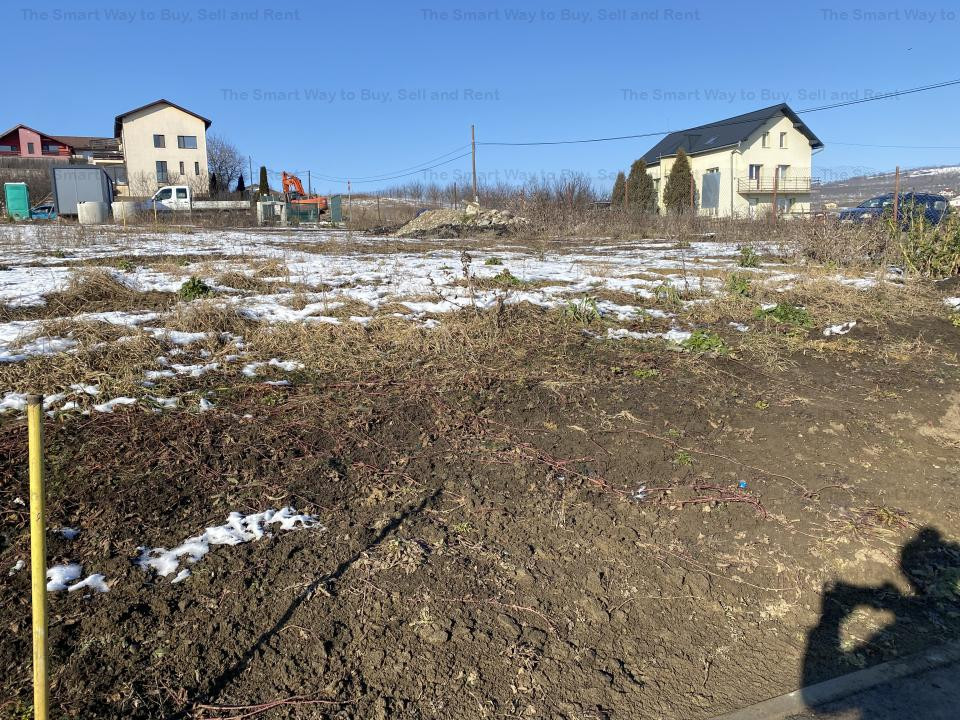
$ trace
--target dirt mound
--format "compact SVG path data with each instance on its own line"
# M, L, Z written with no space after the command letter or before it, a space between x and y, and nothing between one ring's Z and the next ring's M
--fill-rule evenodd
M508 211L493 209L483 209L476 205L470 204L465 210L455 209L438 209L424 212L397 231L395 236L420 238L431 237L460 237L482 235L503 235L530 224L526 218L516 216Z

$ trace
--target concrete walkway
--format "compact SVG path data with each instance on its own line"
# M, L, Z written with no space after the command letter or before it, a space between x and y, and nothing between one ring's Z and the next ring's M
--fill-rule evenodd
M960 716L960 661L876 686L838 701L822 705L817 711L788 716L789 720L902 720L906 718L922 718L926 720L954 720Z
M914 655L885 663L801 689L719 717L713 720L900 720L904 718L922 718L926 720L954 720L960 717L960 643L951 643Z

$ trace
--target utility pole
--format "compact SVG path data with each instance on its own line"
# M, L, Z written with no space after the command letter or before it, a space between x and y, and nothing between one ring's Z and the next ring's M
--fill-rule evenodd
M347 187L348 193L347 216L349 220L351 216L352 194L352 188L351 181L347 180L348 189Z
M471 139L472 161L472 178L474 202L479 204L476 168L476 154L475 131L475 126L471 124Z
M252 160L251 156L248 155L248 171L251 185L253 184L252 165Z
M899 222L899 204L900 182L900 170L899 166L896 166L895 173L895 183L893 201L893 217L895 223Z
M308 195L312 195L311 171L310 170L307 171L308 177Z

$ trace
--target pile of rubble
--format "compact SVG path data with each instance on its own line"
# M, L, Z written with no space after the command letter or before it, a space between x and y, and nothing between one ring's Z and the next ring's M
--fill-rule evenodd
M399 237L428 238L461 237L484 235L503 235L529 225L529 221L525 218L514 215L508 211L493 209L483 209L473 202L464 209L441 209L425 211L397 231L395 235Z

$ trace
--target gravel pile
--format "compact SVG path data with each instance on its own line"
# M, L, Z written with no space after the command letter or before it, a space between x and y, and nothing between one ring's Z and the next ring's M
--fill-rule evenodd
M483 209L471 204L465 210L457 209L440 209L426 211L397 231L395 236L420 238L431 237L460 237L476 235L503 235L527 225L529 221L525 218L514 215L507 211L492 209Z

